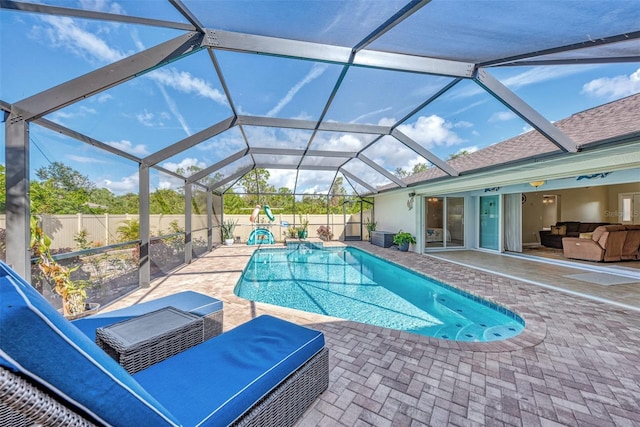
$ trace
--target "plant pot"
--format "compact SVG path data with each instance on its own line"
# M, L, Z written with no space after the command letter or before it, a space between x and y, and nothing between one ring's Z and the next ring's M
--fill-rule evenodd
M227 238L226 240L225 238L224 244L228 246L233 245L234 241L234 239L232 238Z
M306 230L299 230L298 233L298 238L301 239L306 239L308 235L308 231Z
M409 242L406 242L402 243L398 246L399 250L404 252L408 251L409 246Z
M76 314L64 316L69 320L73 320L89 316L98 312L100 308L101 305L98 303L85 303L85 311Z

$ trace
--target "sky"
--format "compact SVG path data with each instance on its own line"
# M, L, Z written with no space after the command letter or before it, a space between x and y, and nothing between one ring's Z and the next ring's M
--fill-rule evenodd
M46 118L141 158L168 146L232 116L231 108L206 49L49 114ZM183 34L178 30L0 10L0 100L12 103ZM208 28L252 32L258 28L261 34L303 38L351 47L405 4L397 1L305 2L304 8L293 2L216 1L215 15L204 2L184 0ZM238 115L318 120L343 67L333 64L224 51L215 52ZM532 129L529 125L471 81L467 79L398 126L399 130L442 159L463 150L474 151ZM490 73L553 123L574 113L640 92L640 63L491 68ZM337 122L382 125L393 125L452 80L446 77L351 66L324 119ZM31 126L31 171L56 161L69 165L91 179L97 185L118 194L138 191L137 164L37 126ZM159 164L167 170L207 167L246 147L237 126ZM167 1L58 0L46 3L114 13L186 22ZM364 154L392 172L399 168L409 169L425 160L389 136L364 150ZM261 147L306 148L311 131L244 126L244 130L251 146ZM372 135L319 132L309 148L344 152L361 150L371 144ZM301 171L297 181L297 192L327 192L335 174L318 171ZM356 158L344 167L373 185L384 185L390 182ZM271 169L271 183L277 188L296 185L295 172L289 169ZM391 46L396 43L407 49L419 49L395 29L372 45ZM179 183L166 175L153 171L151 178L153 188L173 188ZM256 160L279 164L296 163L298 158L283 156L256 156ZM246 159L233 163L219 172L226 176L251 163ZM418 16L409 19L406 27L415 31L423 18ZM337 165L347 159L337 158L325 160ZM318 164L323 160L310 158L306 164ZM630 26L640 21L629 18ZM435 0L433 8L443 6ZM420 13L428 13L429 4ZM2 148L0 162L5 163ZM4 131L0 138L4 148Z

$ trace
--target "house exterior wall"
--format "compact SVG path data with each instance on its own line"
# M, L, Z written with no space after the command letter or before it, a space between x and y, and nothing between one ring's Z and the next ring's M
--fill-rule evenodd
M375 198L375 219L377 223L377 230L383 231L396 232L400 230L408 232L417 237L417 222L420 215L420 211L419 207L420 203L420 197L415 195L413 209L409 210L407 206L407 202L409 198L408 194L413 191L407 190L406 191L383 194Z

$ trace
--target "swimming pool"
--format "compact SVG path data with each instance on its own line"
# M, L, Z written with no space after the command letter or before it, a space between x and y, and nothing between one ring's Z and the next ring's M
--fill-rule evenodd
M255 251L234 290L235 294L246 299L355 321L449 340L482 342L501 340L518 335L524 329L524 321L516 314L504 308L376 257L356 248L310 248L301 246L293 249L260 249Z

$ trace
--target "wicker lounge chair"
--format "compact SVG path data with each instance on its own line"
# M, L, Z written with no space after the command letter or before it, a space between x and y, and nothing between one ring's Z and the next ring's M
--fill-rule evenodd
M0 425L110 425L120 426L143 425L274 425L281 426L292 425L328 385L328 354L322 333L269 316L261 316L216 337L132 375L119 365L76 327L65 319L32 288L5 265L0 263L0 403Z

